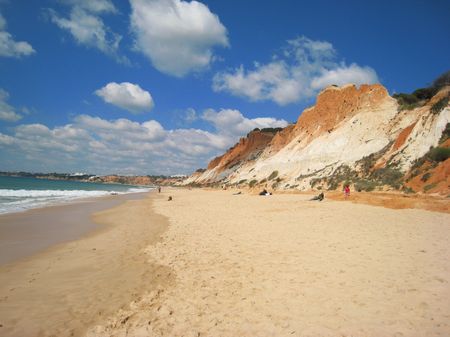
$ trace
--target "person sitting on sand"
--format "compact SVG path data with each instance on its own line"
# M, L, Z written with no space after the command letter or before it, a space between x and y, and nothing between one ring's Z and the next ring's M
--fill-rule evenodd
M169 196L168 199L168 201L172 201L172 196Z
M313 201L318 200L318 201L322 201L324 198L324 194L322 191L320 194L316 196L309 200Z
M266 196L271 195L273 194L269 192L265 189L262 189L264 190L260 192L259 195L262 196Z

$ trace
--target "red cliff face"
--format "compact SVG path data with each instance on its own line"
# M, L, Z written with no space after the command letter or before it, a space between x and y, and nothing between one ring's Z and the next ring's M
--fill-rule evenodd
M277 152L293 140L297 136L302 134L302 138L306 139L308 143L325 132L331 133L340 122L355 115L362 109L373 109L379 106L380 102L390 96L387 91L381 84L375 84L373 85L362 85L358 88L354 85L349 85L342 87L336 87L332 86L327 88L318 95L316 104L309 108L305 109L299 117L296 124L288 126L278 133L277 133L268 146L266 154L271 155Z
M295 128L297 132L301 130L305 132L309 135L317 136L325 132L330 132L344 119L353 117L358 111L364 108L369 109L376 109L380 102L389 96L387 90L380 84L362 85L358 88L354 85L348 85L341 88L332 86L327 88L318 95L316 105L311 108L304 110L298 119Z
M232 167L240 162L244 160L248 160L255 156L266 148L266 147L273 138L276 132L267 132L263 130L256 130L249 133L246 138L241 138L237 144L227 151L224 155L214 158L208 165L208 170L215 168L219 170L223 170Z
M271 141L269 147L270 145L270 151L272 152L276 152L283 148L285 146L292 140L295 133L295 124L291 124L286 127L275 135Z
M276 132L253 131L223 155L212 160L205 172L190 179L188 183L193 182L208 184L218 182L226 184L247 184L251 181L262 181L276 170L280 181L276 185L276 189L293 189L306 190L314 187L318 183L328 188L349 179L366 188L402 188L406 191L412 190L423 193L439 193L448 196L450 161L446 158L427 160L427 152L430 147L441 147L439 156L444 156L449 146L449 135L450 113L448 99L450 95L450 86L441 88L432 98L422 99L412 108L406 107L397 99L390 97L387 91L382 85L347 85L340 87L331 86L322 91L317 97L315 105L303 111L296 123ZM418 168L416 163L425 162Z

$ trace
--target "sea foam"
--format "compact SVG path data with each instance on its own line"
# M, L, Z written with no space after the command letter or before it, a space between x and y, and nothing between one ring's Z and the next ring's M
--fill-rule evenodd
M34 208L44 207L46 206L64 203L79 199L99 197L114 194L123 194L145 192L150 191L150 188L130 188L124 191L104 190L32 190L20 189L16 190L12 189L0 189L0 214L19 212Z

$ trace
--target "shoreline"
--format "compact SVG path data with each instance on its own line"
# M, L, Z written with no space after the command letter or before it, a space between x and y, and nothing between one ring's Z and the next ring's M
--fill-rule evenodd
M79 239L54 245L41 252L0 267L0 335L5 336L82 336L87 328L111 314L128 306L133 299L137 300L142 292L162 282L170 283L171 276L164 267L157 264L149 264L144 249L158 241L168 225L166 218L153 212L153 202L159 196L154 193L147 193L145 198L126 201L117 206L103 210L92 215L92 220L97 224L97 228L83 235Z
M106 209L114 207L124 202L138 198L144 198L146 194L152 192L140 192L127 194L100 196L102 197L85 198L69 201L62 204L58 204L48 205L19 212L0 214L0 266L26 258L59 244L79 239L90 232L99 229L101 225L94 223L91 218L92 214Z

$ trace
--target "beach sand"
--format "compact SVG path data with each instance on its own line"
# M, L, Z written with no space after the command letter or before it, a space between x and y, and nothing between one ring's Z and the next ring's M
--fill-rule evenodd
M143 198L148 193L136 193L132 194L127 194L85 199L75 201L68 203L41 208L33 209L24 212L5 214L0 214L0 266L32 255L58 244L78 239L101 226L92 221L91 216L93 213L112 208L128 200Z
M164 193L165 197L155 200L155 211L169 219L170 224L161 241L146 249L149 265L160 264L168 268L174 275L174 282L160 285L102 323L90 329L86 336L361 336L385 337L394 336L450 336L450 218L449 214L413 209L398 210L353 203L349 201L308 201L309 196L289 194L261 197L253 195L234 195L229 191L173 190ZM173 196L173 201L167 202L167 195Z
M148 289L153 289L158 283L171 284L168 267L155 264L149 264L143 250L157 240L168 225L165 218L152 212L152 201L153 196L139 200L129 200L114 208L102 211L94 216L93 220L101 226L78 240L59 244L40 253L0 267L0 336L32 337L37 336L82 336L88 327L116 312L123 306L127 307L130 302ZM62 217L80 215L79 221L86 221L84 214L88 211L105 205L103 201L99 201L96 206L85 204L47 208L26 213L34 218L36 227L41 226L43 234L58 225ZM24 220L25 214L8 215L11 222ZM87 226L81 224L82 230L93 229L92 224ZM68 240L67 235L74 234L65 232L57 234ZM15 230L12 235L20 236ZM44 221L53 223L38 223Z
M164 189L163 193L154 195L149 199L131 201L95 216L97 222L108 224L103 230L0 270L0 336L67 336L110 337L172 336L345 336L349 337L432 336L450 336L450 214L416 209L392 209L326 199L322 202L308 201L309 195L281 194L264 197L246 194L236 195L231 191ZM167 201L169 194L174 201Z

